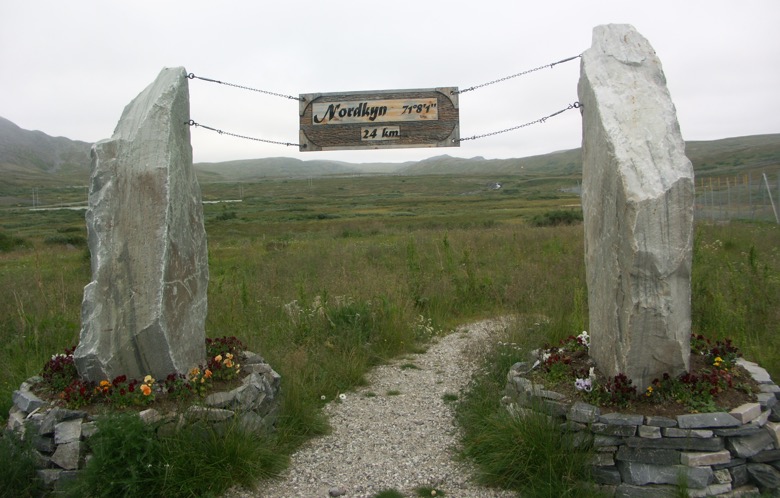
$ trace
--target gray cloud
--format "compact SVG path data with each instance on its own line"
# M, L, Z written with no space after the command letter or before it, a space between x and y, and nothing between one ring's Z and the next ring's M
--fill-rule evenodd
M92 141L110 136L125 105L155 78L162 67L183 66L196 74L287 94L447 86L468 87L577 54L589 48L592 28L604 23L630 23L651 42L661 59L685 138L692 141L779 131L780 41L776 30L780 2L763 0L739 4L723 1L591 2L553 1L536 4L506 0L456 3L442 0L379 2L297 0L278 2L149 1L125 2L88 1L67 3L45 0L33 2L6 2L0 18L0 115L27 129L38 129L52 135ZM355 161L405 161L446 153L459 156L520 157L580 146L581 122L577 112L567 112L541 125L462 144L460 148L300 153L296 149L241 140L198 129L192 132L195 161L214 161L258 157L287 156ZM468 136L502 129L539 118L575 101L579 69L577 61L461 95L461 136ZM192 80L190 84L192 117L201 123L245 135L274 140L298 142L297 102Z

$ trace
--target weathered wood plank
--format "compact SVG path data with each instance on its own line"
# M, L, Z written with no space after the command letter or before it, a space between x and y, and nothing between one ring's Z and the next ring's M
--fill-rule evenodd
M457 89L452 87L429 89L372 91L320 94L303 94L300 108L300 151L426 147L459 146L459 114Z

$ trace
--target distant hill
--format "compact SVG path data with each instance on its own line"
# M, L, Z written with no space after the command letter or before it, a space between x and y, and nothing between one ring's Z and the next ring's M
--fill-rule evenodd
M407 164L412 163L350 163L337 161L317 160L303 161L295 158L277 157L210 163L195 163L195 167L199 180L204 182L233 181L254 181L266 177L311 177L333 175L382 174L394 173Z
M90 159L89 154L91 144L62 137L52 137L40 131L25 130L8 120L0 117L0 176L4 183L24 185L33 183L44 184L77 182L84 183L89 174Z
M428 159L413 163L399 169L395 174L408 175L433 175L442 174L465 175L493 174L514 175L577 175L581 173L581 167L580 148L571 150L551 153L543 155L514 159L486 159L482 157L464 158L451 157L447 155L437 156Z
M269 177L313 177L331 175L385 174L410 175L490 175L581 176L580 148L530 157L511 159L460 158L442 155L417 162L393 163L353 163L323 160L304 160L281 157L194 164L200 182L247 182ZM30 186L87 184L89 175L89 151L91 144L62 137L52 137L40 131L25 130L0 116L0 183L10 186ZM780 134L772 134L730 138L712 141L691 141L686 143L686 153L693 163L697 176L723 176L736 175L750 170L769 171L780 170Z

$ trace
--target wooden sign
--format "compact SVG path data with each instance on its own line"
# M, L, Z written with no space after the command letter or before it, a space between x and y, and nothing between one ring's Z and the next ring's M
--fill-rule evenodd
M300 94L300 151L310 151L427 147L459 147L459 114L457 86L431 89L370 91L341 93Z

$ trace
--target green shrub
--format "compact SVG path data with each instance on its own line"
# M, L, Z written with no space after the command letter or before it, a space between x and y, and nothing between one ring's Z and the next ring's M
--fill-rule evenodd
M565 210L553 210L533 217L531 221L531 225L538 227L544 227L566 225L572 225L580 223L583 219L583 215L581 211Z
M215 219L219 221L225 221L235 219L237 218L237 214L235 211L231 211L223 210L223 212L218 215L217 215Z
M0 232L0 252L8 252L18 248L25 247L30 244L25 240L23 238L11 236L3 232Z
M157 435L158 427L144 422L135 414L126 413L104 416L98 419L98 431L88 442L94 454L77 480L66 490L69 496L111 497L116 496L164 496L169 497L218 496L235 484L252 488L258 479L275 475L285 467L287 458L272 436L262 436L243 430L238 422L217 426L190 424L166 434L170 427L160 427L161 435Z
M97 422L98 431L89 441L93 455L79 477L67 491L69 496L113 497L118 496L163 496L162 492L165 481L165 462L162 445L155 435L155 429L152 425L144 423L137 415L128 413L101 417Z
M262 436L243 430L237 421L215 428L207 427L197 424L186 426L171 436L161 439L163 459L162 465L165 470L163 489L159 496L186 496L221 495L230 487L236 485L253 488L258 479L267 478L278 474L287 464L287 457L280 449L272 436Z
M82 246L86 246L87 242L85 237L81 235L69 234L59 234L55 235L48 236L44 239L44 243L48 245L65 245Z
M404 498L405 495L398 491L394 489L389 489L380 492L376 494L373 498Z

